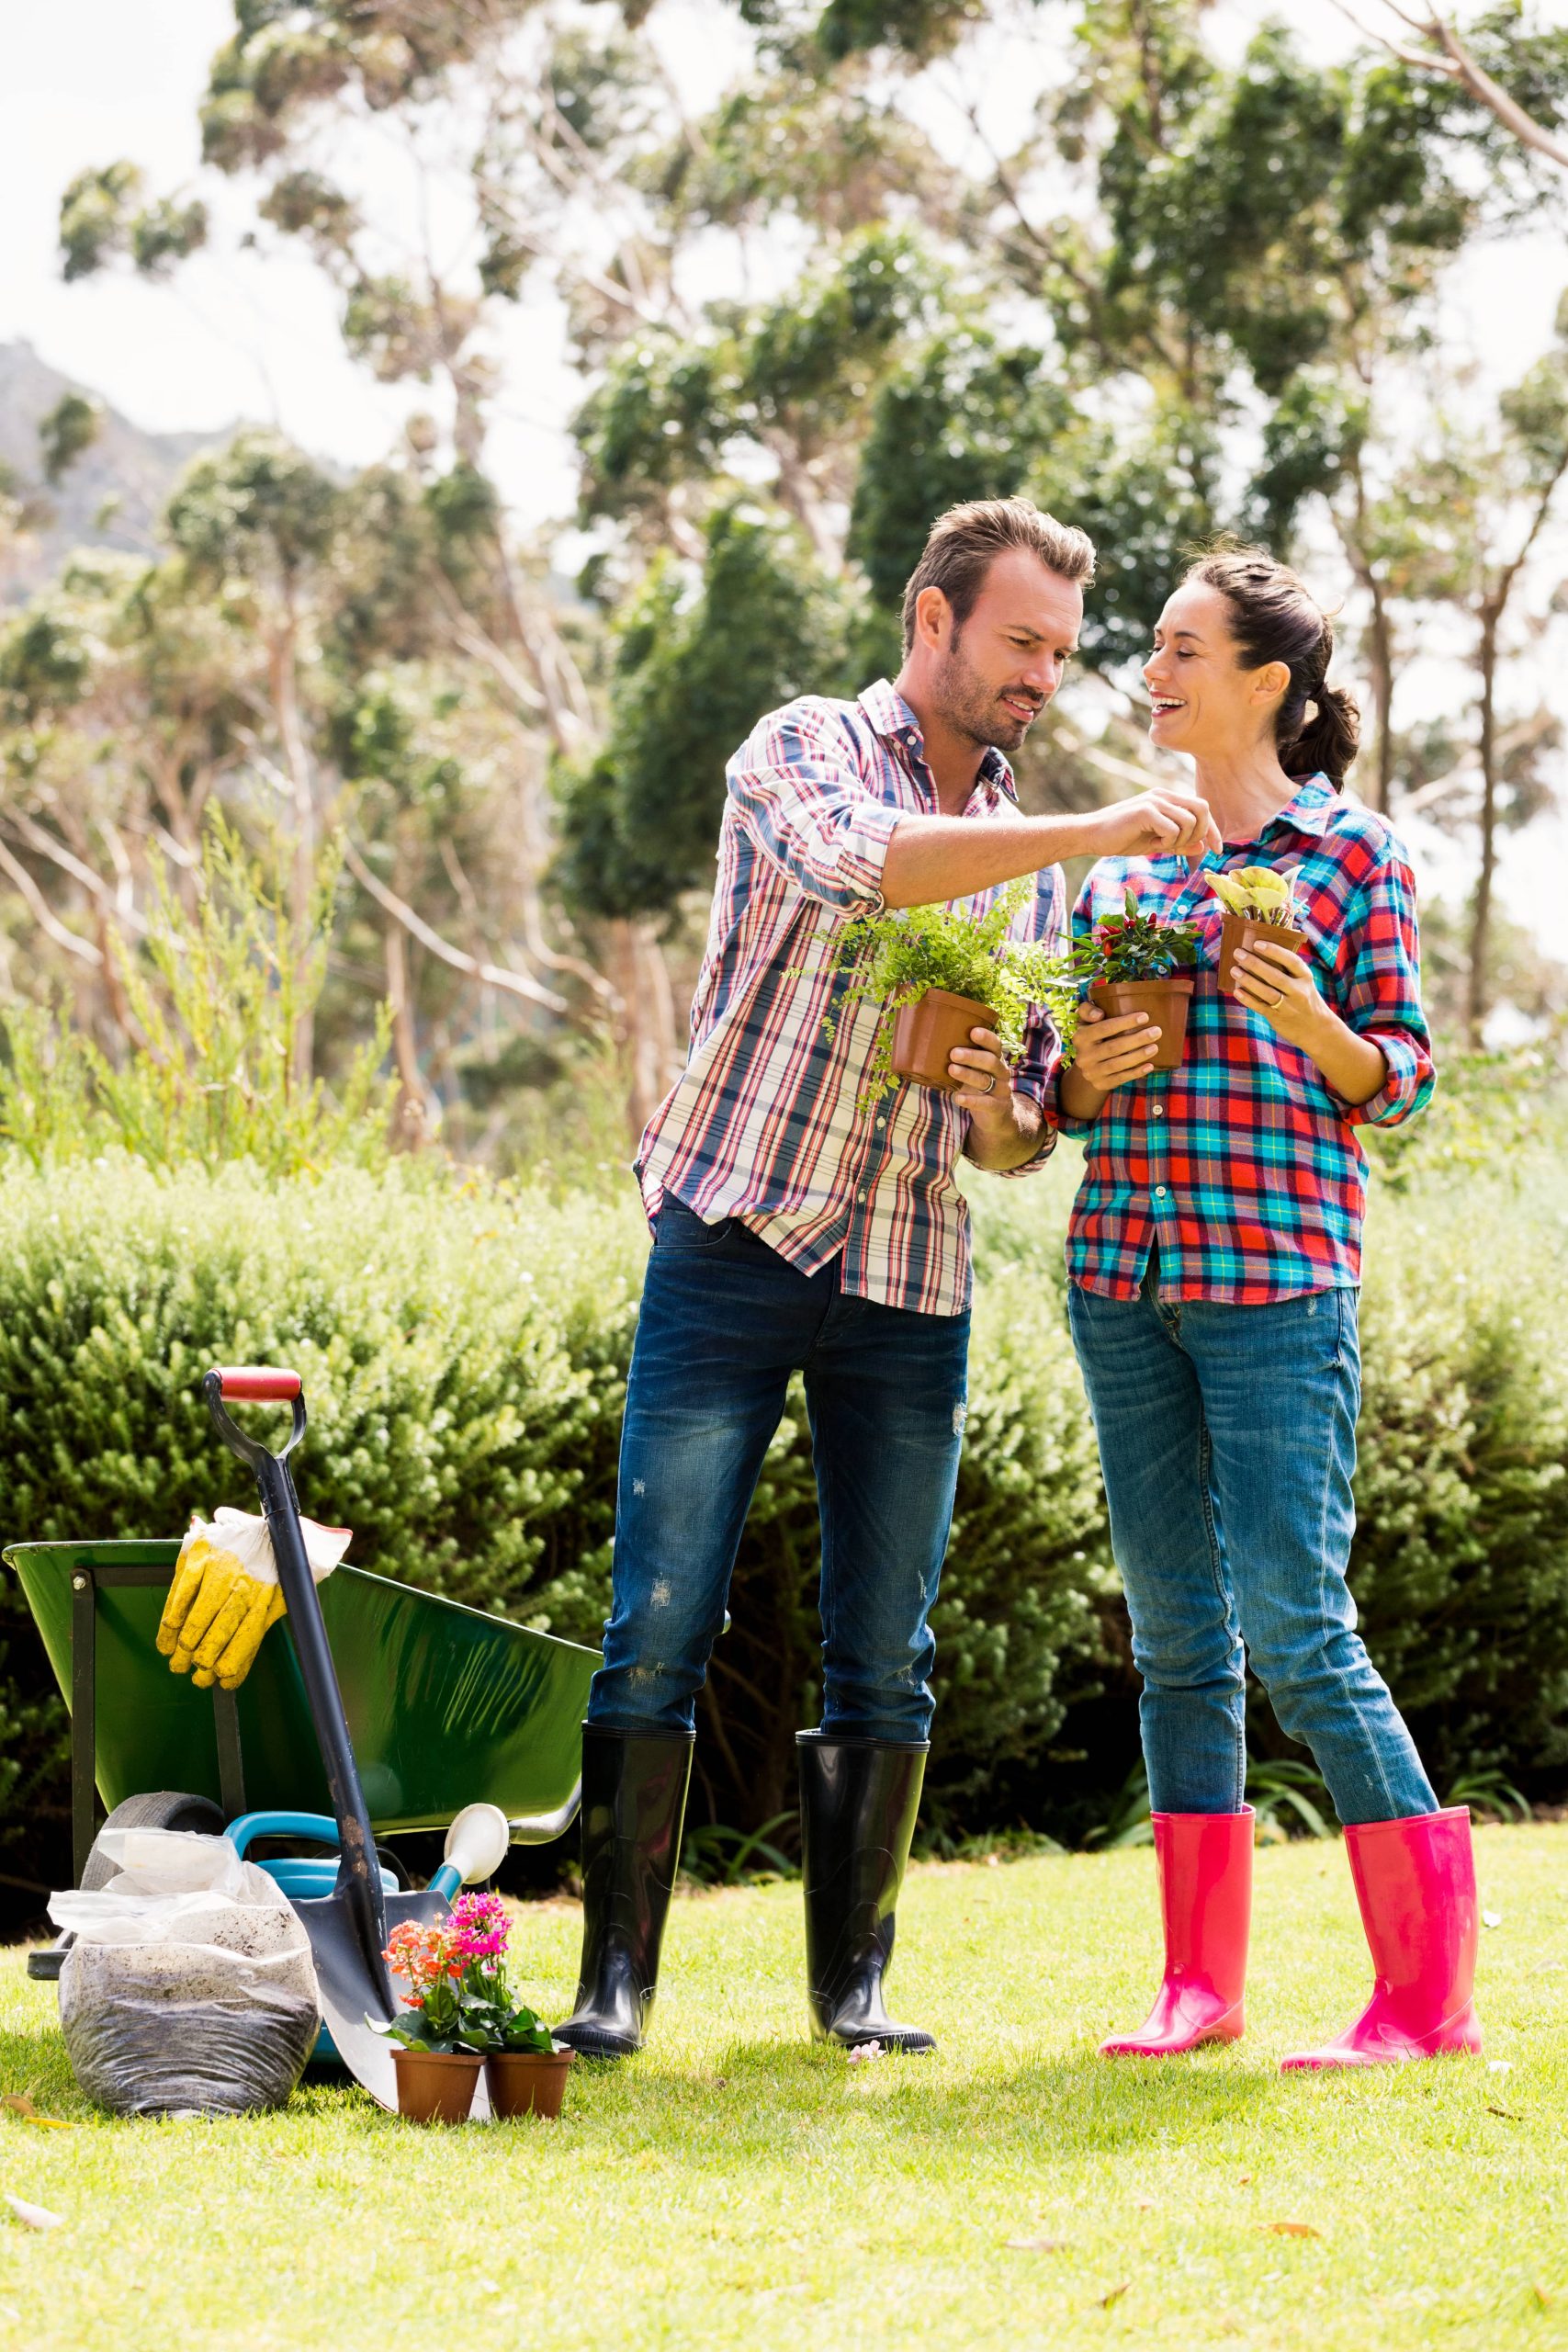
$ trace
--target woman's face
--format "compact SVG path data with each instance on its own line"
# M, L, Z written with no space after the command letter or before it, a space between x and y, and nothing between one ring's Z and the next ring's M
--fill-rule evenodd
M1196 580L1180 585L1167 602L1155 632L1155 650L1142 671L1152 701L1150 737L1156 745L1201 759L1246 748L1271 733L1274 714L1289 682L1288 665L1275 662L1252 670L1242 666L1231 628L1229 602L1219 589Z

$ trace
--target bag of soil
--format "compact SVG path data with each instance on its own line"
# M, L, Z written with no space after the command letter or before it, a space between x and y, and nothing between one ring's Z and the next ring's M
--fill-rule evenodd
M228 2114L282 2105L293 2092L320 2030L319 1999L308 1939L297 1914L264 1871L238 1858L226 1839L191 1833L136 1829L104 1832L99 1846L119 1872L101 1891L65 1891L50 1898L50 1917L75 1936L60 1973L60 2015L69 2058L83 2091L97 2104L121 2114Z

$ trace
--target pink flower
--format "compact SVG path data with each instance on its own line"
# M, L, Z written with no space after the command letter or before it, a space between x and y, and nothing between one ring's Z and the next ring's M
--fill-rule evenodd
M506 1951L511 1929L501 1897L493 1893L459 1894L454 1901L446 1930L449 1949L454 1958L462 1964L498 1958Z

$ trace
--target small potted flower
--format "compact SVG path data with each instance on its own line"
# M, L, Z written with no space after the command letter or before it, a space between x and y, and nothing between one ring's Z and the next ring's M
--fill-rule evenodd
M553 2120L560 2113L567 2073L576 2054L569 2046L556 2042L536 2014L515 1996L508 1980L507 1955L511 1926L500 1896L491 1893L459 1895L453 1904L450 1928L452 1950L464 1967L459 1990L465 2040L483 2049L486 2081L492 2115L505 2120L531 2113Z
M404 1922L393 1931L384 1955L391 1971L410 1985L404 2016L380 2030L400 2046L394 2051L400 2114L415 2121L450 2123L465 2121L469 2114L481 2066L485 2072L492 2114L504 2117L530 2112L558 2116L571 2050L557 2045L534 2012L515 1998L507 1981L505 1957L511 1928L500 1897L492 1894L459 1894L447 1916L431 1923Z
M1179 1066L1183 1058L1188 1012L1195 982L1183 975L1198 963L1200 931L1196 922L1167 921L1152 913L1141 914L1134 890L1126 889L1122 914L1103 917L1088 935L1075 943L1073 967L1088 979L1089 1000L1111 1016L1144 1012L1161 1033L1152 1069L1169 1070Z
M860 1102L863 1111L904 1079L947 1092L958 1091L948 1067L953 1048L969 1046L976 1026L994 1031L1010 1058L1020 1052L1031 1007L1048 1010L1066 1051L1070 1046L1078 1001L1073 955L1052 956L1042 945L1009 939L1010 926L1034 886L1026 878L1009 886L982 915L957 905L931 904L853 921L843 928L832 951L833 968L844 978L836 1005L824 1025L830 1036L844 1008L869 1001L884 1007Z
M1225 910L1222 922L1218 983L1222 992L1234 993L1233 958L1239 949L1250 948L1258 936L1310 955L1310 941L1299 927L1303 913L1294 897L1291 877L1268 867L1253 866L1211 876L1211 886Z

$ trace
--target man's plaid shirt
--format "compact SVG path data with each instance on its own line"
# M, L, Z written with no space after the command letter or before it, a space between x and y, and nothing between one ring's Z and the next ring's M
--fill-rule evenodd
M863 1115L857 1108L880 1017L876 1006L860 1004L824 1032L824 1017L840 997L829 967L833 944L848 921L882 910L881 876L888 842L903 813L941 814L918 720L888 683L878 681L853 703L807 696L764 718L730 763L709 935L692 1011L689 1063L644 1132L636 1165L650 1219L667 1190L709 1223L734 1216L801 1272L815 1273L841 1251L843 1291L901 1308L953 1316L970 1301L968 1213L953 1176L970 1121L945 1092L905 1082ZM1047 868L1014 923L1014 936L1055 944L1066 933L1061 872ZM964 816L981 822L1015 807L1010 770L999 752L987 751ZM1054 1035L1043 1020L1029 1029L1013 1087L1043 1103ZM987 891L963 903L983 912L997 895ZM1034 1167L1055 1140L1047 1128Z
M1120 909L1130 885L1143 911L1201 922L1203 937L1182 1066L1113 1091L1092 1124L1062 1115L1054 1069L1047 1106L1063 1131L1085 1139L1086 1169L1068 1229L1068 1273L1075 1283L1114 1299L1135 1298L1156 1242L1162 1295L1251 1306L1359 1282L1366 1167L1358 1125L1399 1125L1429 1100L1435 1075L1421 1000L1414 882L1404 851L1382 817L1338 797L1321 776L1308 780L1253 843L1228 845L1190 876L1184 859L1104 860L1092 870L1073 912L1077 934ZM1210 873L1256 864L1292 870L1318 989L1350 1027L1382 1049L1388 1079L1371 1101L1354 1107L1334 1094L1312 1061L1217 986L1221 906L1207 884Z

